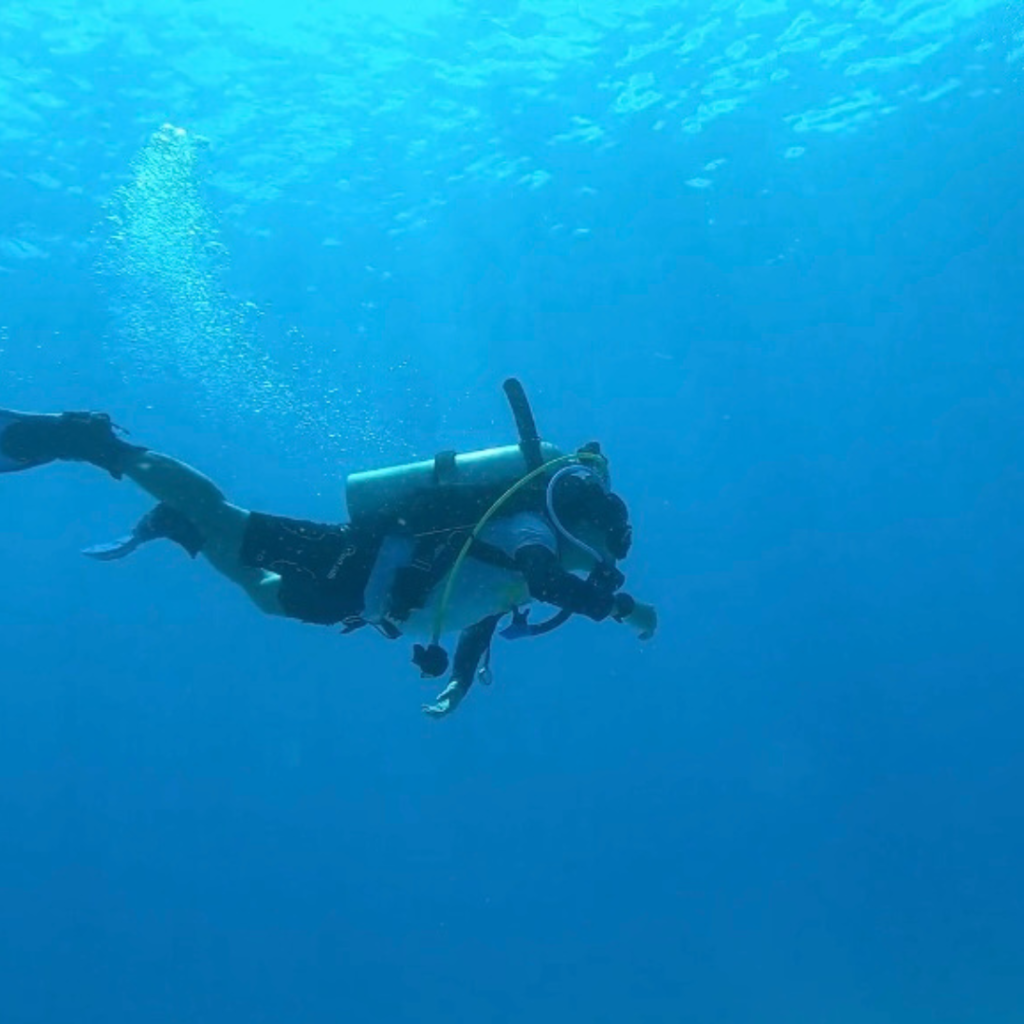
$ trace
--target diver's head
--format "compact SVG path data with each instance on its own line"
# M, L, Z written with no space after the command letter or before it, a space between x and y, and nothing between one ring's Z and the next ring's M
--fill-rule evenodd
M632 532L626 504L620 497L609 490L603 477L598 473L584 466L572 465L556 474L549 485L548 500L549 512L557 528L576 548L594 560L607 563L622 560L628 555L632 541Z

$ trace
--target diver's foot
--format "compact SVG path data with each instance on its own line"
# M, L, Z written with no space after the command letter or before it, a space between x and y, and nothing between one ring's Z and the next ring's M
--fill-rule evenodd
M142 518L133 531L141 544L160 539L166 539L180 545L193 559L199 554L205 543L205 538L196 526L179 510L165 503L159 503Z
M203 535L181 512L166 504L160 503L143 516L130 533L113 541L92 546L82 551L86 556L101 561L113 561L127 557L144 544L160 539L167 539L179 545L194 559L199 553L205 542Z
M0 472L32 468L57 460L83 461L100 467L119 480L132 458L146 449L129 444L117 436L110 417L106 413L84 412L66 412L59 414L31 414L0 412Z

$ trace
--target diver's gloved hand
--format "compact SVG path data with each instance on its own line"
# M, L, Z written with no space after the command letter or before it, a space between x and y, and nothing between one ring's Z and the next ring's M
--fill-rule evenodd
M468 690L467 685L454 678L437 697L434 703L423 705L422 710L428 717L437 718L442 718L452 713L456 709Z
M651 639L656 632L658 623L656 610L653 605L636 601L629 595L621 592L615 595L615 605L611 614L616 621L626 625L637 633L639 639L643 641Z

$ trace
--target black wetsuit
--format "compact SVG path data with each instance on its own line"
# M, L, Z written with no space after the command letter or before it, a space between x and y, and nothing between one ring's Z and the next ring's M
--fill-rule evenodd
M277 574L281 577L279 601L287 616L309 623L332 625L358 617L364 609L364 592L382 541L379 536L348 524L324 524L253 512L249 516L240 556L243 565Z

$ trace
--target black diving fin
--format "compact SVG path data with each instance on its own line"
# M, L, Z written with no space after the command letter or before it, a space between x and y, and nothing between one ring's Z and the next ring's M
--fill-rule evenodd
M0 473L16 472L30 469L45 464L52 460L43 458L29 459L19 458L5 448L4 437L12 426L23 423L31 418L31 414L21 413L10 410L0 410Z

